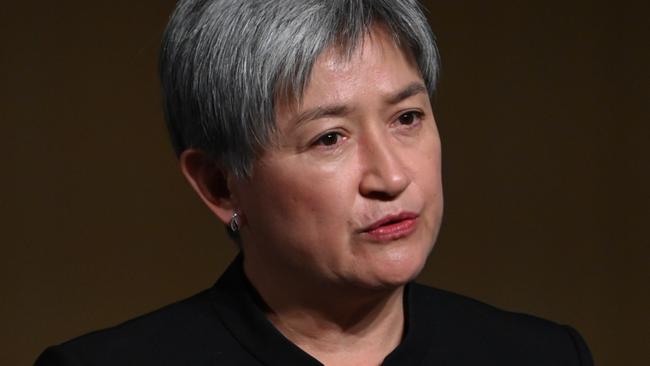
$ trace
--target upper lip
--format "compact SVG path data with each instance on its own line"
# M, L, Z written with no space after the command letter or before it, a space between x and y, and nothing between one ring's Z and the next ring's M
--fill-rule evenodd
M388 215L367 226L362 229L362 232L367 232L392 222L397 222L409 219L417 218L418 214L411 212L400 212L402 213Z

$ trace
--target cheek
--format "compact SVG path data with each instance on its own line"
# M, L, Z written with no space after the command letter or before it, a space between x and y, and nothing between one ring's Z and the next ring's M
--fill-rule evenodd
M336 169L315 169L314 165L300 164L294 161L288 164L260 169L252 181L256 183L245 195L246 207L251 227L263 239L273 241L284 241L283 245L289 244L307 246L341 232L340 226L345 224L349 210L348 199L342 188L348 178L343 174L336 174Z
M417 162L414 167L415 178L423 199L426 203L431 213L434 223L440 220L442 213L443 203L442 184L441 161L441 146L439 136L437 130L434 125L425 138L419 145L416 153L418 157Z
M412 169L416 177L424 184L428 183L430 187L438 186L441 176L441 145L439 136L435 124L428 126L417 142L407 154L413 162Z

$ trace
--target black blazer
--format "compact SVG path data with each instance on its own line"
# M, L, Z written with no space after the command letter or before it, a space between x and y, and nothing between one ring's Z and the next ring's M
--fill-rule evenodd
M265 317L263 303L244 275L240 256L227 270L213 287L187 299L109 329L95 332L47 349L36 361L36 366L63 365L70 366L139 365L193 365L322 365L285 338ZM406 332L401 344L384 360L383 365L500 365L545 365L594 365L589 350L579 334L571 328L527 315L507 312L462 296L416 284L406 286Z

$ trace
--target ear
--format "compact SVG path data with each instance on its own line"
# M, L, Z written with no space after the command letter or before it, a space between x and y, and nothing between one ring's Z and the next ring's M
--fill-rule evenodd
M187 149L180 155L180 162L182 173L195 191L212 212L225 224L229 223L237 203L229 187L230 174L212 159L207 154L200 150L194 149Z

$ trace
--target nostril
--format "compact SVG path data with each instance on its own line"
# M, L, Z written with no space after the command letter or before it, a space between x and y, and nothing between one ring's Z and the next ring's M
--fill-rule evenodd
M389 193L384 191L372 191L367 193L364 195L368 198L373 199L380 201L391 201L395 199L395 195Z

